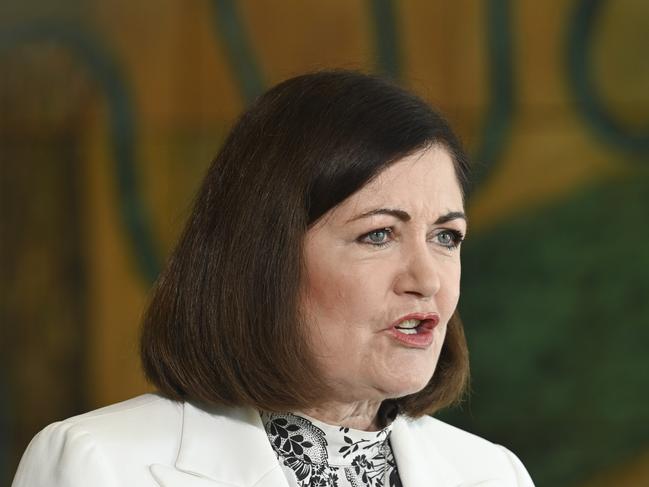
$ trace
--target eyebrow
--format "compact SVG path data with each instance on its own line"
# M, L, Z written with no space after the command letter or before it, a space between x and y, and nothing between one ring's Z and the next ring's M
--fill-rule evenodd
M352 218L345 223L347 223L372 216L377 215L389 215L395 217L401 221L406 222L411 220L411 215L406 211L398 209L383 208L379 208L365 212ZM464 212L452 211L439 217L433 224L443 224L456 219L461 219L468 220Z

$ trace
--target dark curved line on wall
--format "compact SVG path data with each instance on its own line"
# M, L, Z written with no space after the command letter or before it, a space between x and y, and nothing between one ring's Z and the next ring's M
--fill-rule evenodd
M225 48L227 60L237 81L237 85L241 90L244 101L247 106L265 90L265 83L256 58L253 52L243 23L234 1L230 0L213 0L213 16L215 32Z
M141 196L135 161L135 119L129 90L116 61L99 41L73 24L32 23L0 31L0 48L9 49L32 43L53 42L69 50L82 64L101 87L106 97L109 111L110 140L115 163L115 171L118 187L119 213L134 254L137 270L147 283L152 283L158 275L160 264L150 225L149 212L145 205Z
M473 154L474 164L470 193L479 185L485 181L503 155L504 150L509 138L515 109L515 97L513 59L512 49L513 44L512 37L509 0L489 0L487 8L487 15L486 38L489 102L483 121L481 142Z
M393 0L371 0L371 11L374 23L375 44L377 53L377 69L379 73L396 80L400 78L402 73L401 58L401 51L397 23L397 17Z
M637 134L631 133L610 114L603 103L595 81L593 65L593 47L597 24L601 15L601 11L605 4L604 0L581 0L577 6L570 22L567 38L567 48L565 60L569 83L576 101L578 110L595 137L623 151L633 153L644 153L649 152L649 134Z

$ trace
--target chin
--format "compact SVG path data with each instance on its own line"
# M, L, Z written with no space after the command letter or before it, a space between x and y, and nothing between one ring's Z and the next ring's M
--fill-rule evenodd
M388 383L384 383L382 388L386 399L393 399L417 393L424 389L431 379L433 375L434 369L433 370L415 371L409 374L399 376L395 378Z

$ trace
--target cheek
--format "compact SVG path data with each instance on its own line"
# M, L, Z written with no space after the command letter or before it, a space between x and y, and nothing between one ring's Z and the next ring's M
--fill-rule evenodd
M332 273L317 271L310 273L307 281L306 294L308 301L312 307L317 308L321 311L328 311L333 312L340 308L341 300L349 299L347 289L350 285L345 278Z
M352 326L359 320L366 318L364 311L371 305L372 287L377 282L363 278L365 274L358 269L350 268L342 272L342 266L324 266L322 267L313 267L309 270L304 291L306 311L310 316L328 327L334 327L338 325L347 326Z
M305 315L307 335L324 378L338 381L357 366L358 353L353 353L366 348L364 339L366 335L368 314L366 289L356 273L323 272L317 269L312 269L306 282L304 297L302 302Z
M444 271L441 275L440 290L438 297L438 306L440 306L440 311L449 318L455 310L459 301L460 291L460 280L461 270L459 260L447 263L444 267Z

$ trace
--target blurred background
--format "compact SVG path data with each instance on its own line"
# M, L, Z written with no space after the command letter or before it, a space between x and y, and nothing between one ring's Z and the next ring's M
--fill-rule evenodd
M5 0L0 3L0 268L0 483L7 485L30 438L48 423L148 391L137 358L138 329L147 294L187 217L193 192L235 118L261 91L286 78L315 68L342 67L382 73L418 93L446 114L475 158L474 188L469 197L470 236L464 248L462 313L472 355L472 394L461 407L441 415L445 420L510 447L521 457L539 486L649 486L649 2L642 0L455 0L187 0Z

